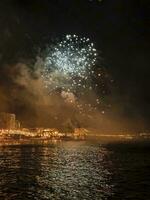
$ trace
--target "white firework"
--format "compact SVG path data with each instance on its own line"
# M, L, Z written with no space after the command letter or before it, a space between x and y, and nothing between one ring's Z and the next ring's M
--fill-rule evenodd
M67 91L73 91L73 92L80 88L84 89L90 86L87 83L91 72L92 74L92 67L95 65L97 56L97 52L95 48L93 43L91 43L89 38L85 38L85 37L82 38L76 35L66 35L64 39L65 40L63 40L59 42L51 48L49 48L48 54L45 59L44 66L42 70L42 77L45 87L51 92L58 88L62 88L62 90Z

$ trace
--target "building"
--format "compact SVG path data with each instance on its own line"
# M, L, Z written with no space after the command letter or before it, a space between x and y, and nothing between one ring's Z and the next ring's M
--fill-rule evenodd
M16 127L16 119L15 114L7 113L3 112L1 113L0 114L0 128L3 129L15 129Z
M21 127L21 125L19 121L17 119L15 122L15 127L16 129L20 129Z
M49 128L41 130L40 129L40 133L39 131L38 136L45 137L58 137L59 136L58 132L59 133L57 129L55 128Z

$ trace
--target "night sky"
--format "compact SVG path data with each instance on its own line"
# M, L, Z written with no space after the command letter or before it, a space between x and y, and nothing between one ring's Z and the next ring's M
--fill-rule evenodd
M6 110L10 112L14 112L19 114L18 107L16 109L15 101L9 102L15 86L11 80L10 75L14 69L13 66L20 62L28 64L34 63L39 49L44 49L50 42L53 38L60 37L67 34L75 34L88 37L95 43L96 47L101 53L104 65L108 74L110 74L113 80L112 90L108 97L113 108L117 107L118 111L120 115L130 119L136 118L137 116L147 122L150 117L150 95L149 91L150 83L149 53L150 31L149 17L148 13L150 6L148 0L62 0L0 0L0 77L1 99L6 99L9 105ZM6 111L4 106L0 106L1 111Z

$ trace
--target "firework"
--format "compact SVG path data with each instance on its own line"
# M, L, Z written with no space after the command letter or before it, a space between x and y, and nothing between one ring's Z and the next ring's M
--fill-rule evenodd
M64 39L65 40L63 40L59 42L51 48L49 48L48 54L45 59L44 66L42 70L42 78L45 86L50 92L50 93L58 88L60 88L65 91L69 91L74 92L88 88L90 89L89 82L90 73L92 73L92 67L95 65L97 56L97 52L95 48L93 43L90 42L89 38L84 38L86 37L81 38L76 35L66 35Z
M47 53L45 55L44 61L44 65L42 65L41 75L44 86L50 95L53 95L54 92L58 91L61 96L65 102L74 105L78 109L79 113L83 113L88 111L91 112L95 111L101 102L101 100L95 96L96 98L93 99L93 91L100 87L101 79L101 74L100 69L95 66L97 62L97 56L98 58L96 47L95 49L94 43L90 42L90 39L83 37L83 38L76 35L66 35L63 40L58 42L54 45L54 44L47 49ZM92 83L93 76L97 83Z

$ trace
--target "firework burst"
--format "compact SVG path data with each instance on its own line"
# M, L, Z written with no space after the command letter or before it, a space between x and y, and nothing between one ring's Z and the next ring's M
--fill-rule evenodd
M89 112L95 112L102 102L100 98L96 96L95 91L102 87L101 81L102 77L101 68L96 67L97 60L98 54L97 56L97 51L94 45L89 38L81 37L74 35L66 35L63 40L58 42L54 45L50 46L47 50L47 52L44 57L44 63L41 70L41 75L44 86L50 95L56 94L57 90L66 103L70 103L77 108L80 114L83 114Z
M92 72L92 67L95 65L97 56L97 52L95 48L93 43L90 42L89 38L84 38L86 37L81 38L76 35L66 35L64 39L65 40L63 40L59 42L51 48L49 48L48 54L45 59L44 66L42 70L42 78L45 86L49 91L50 93L58 88L60 88L64 90L65 91L70 91L75 93L80 90L80 91L87 88L90 88L89 83L88 84L90 75Z

